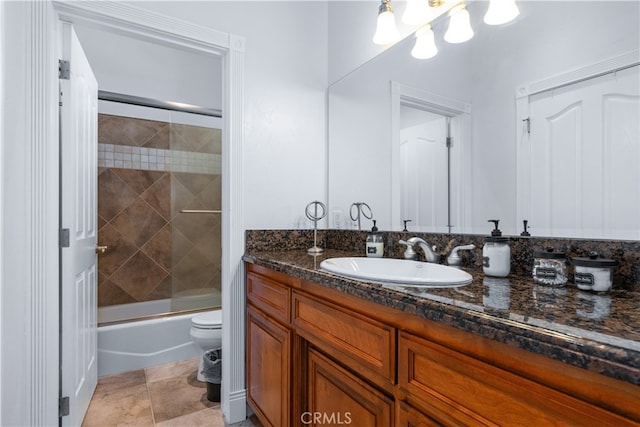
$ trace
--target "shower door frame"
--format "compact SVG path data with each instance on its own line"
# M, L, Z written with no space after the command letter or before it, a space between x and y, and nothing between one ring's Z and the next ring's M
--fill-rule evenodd
M222 182L223 227L222 238L222 270L223 358L227 360L227 369L223 370L221 397L221 406L225 419L231 423L244 420L246 416L246 394L244 376L244 340L235 340L231 337L244 335L244 267L242 261L244 242L242 167L243 157L243 131L244 51L245 41L243 37L192 24L149 11L115 2L74 2L52 1L60 19L69 22L95 26L132 37L179 48L194 50L223 57L223 93Z

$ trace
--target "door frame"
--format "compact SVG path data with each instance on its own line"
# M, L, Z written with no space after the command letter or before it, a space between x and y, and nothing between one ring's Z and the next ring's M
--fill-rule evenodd
M640 48L619 55L578 68L539 80L519 85L516 89L516 127L516 215L514 219L516 224L530 217L530 203L531 181L529 124L528 120L530 116L530 97L540 93L560 88L614 72L640 64Z
M472 108L470 104L463 101L445 97L417 88L405 85L395 81L390 81L391 141L391 217L392 229L400 230L402 222L400 211L400 125L401 105L406 105L443 115L451 118L460 117L459 142L454 139L453 144L458 148L452 156L451 161L453 165L448 171L451 184L449 199L449 225L454 227L453 233L469 232L470 224L469 210L471 190L470 167L471 163L469 157L471 150L471 118Z
M12 108L3 108L3 119L8 128L2 130L2 174L11 179L12 187L2 187L2 234L1 249L3 269L1 273L2 341L11 345L1 345L0 425L50 425L58 423L59 371L59 254L58 218L59 198L58 103L58 77L57 62L60 57L60 42L57 31L58 21L79 22L155 42L220 55L223 59L223 104L224 116L222 169L223 231L222 277L223 357L229 362L223 371L222 408L227 423L246 419L246 396L244 376L244 340L232 339L244 333L244 230L242 173L243 151L244 37L217 31L135 7L115 2L68 2L47 0L42 2L16 2L3 6L1 31L11 34L12 46L4 39L2 66L2 74L13 83L4 87L3 101L10 100Z
M2 161L2 241L2 261L0 298L2 321L1 362L0 425L51 425L58 420L58 338L59 334L58 279L59 266L58 247L58 172L59 168L58 133L58 89L56 19L51 2L3 2L0 29L3 33L1 73L8 84L3 86L1 139Z
M244 267L242 261L244 249L243 195L242 178L244 59L245 38L233 34L217 31L135 7L112 2L65 2L57 0L53 2L61 20L99 26L104 29L148 41L197 51L222 57L223 76L222 107L223 113L222 154L222 230L222 358L227 361L222 377L221 408L228 423L246 419L246 397L244 367L244 340L233 340L244 333Z

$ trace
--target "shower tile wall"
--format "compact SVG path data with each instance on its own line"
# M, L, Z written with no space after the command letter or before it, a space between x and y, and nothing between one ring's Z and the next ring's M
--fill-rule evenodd
M99 274L98 305L103 306L147 301L197 293L220 292L220 215L186 214L180 213L180 209L221 209L220 161L221 145L221 130L100 114L99 118L98 201L99 227L98 244L108 246L107 252L99 256L98 263Z

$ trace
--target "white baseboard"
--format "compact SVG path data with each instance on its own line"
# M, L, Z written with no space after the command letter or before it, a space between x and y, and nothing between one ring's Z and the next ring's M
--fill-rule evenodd
M247 418L247 409L246 390L242 390L238 391L229 393L229 400L227 404L227 410L223 410L225 418L225 422L228 424L231 424L243 421Z

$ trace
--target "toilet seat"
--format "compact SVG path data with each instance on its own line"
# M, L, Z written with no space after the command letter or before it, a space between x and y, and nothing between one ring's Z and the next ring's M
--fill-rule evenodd
M222 321L221 310L214 310L212 311L206 312L193 317L192 318L192 326L199 329L221 329Z

